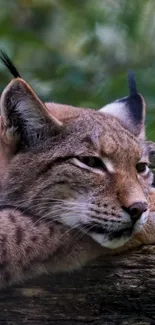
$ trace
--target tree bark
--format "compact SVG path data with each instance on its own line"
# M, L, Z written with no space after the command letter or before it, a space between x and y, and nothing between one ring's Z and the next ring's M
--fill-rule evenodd
M127 254L105 258L101 258L82 269L71 274L62 274L52 275L34 280L26 284L9 289L1 291L0 300L0 325L83 325L87 324L96 325L151 325L155 324L155 246L147 245Z

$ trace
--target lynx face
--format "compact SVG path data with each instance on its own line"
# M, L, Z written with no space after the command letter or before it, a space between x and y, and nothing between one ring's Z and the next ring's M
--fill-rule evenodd
M0 193L0 207L13 207L18 210L28 213L37 220L41 218L42 222L61 223L77 230L78 236L82 233L86 233L103 246L111 248L119 247L129 240L134 232L140 231L147 219L148 215L147 196L152 177L148 167L148 157L144 142L144 125L145 111L142 97L137 93L132 94L128 97L113 103L98 111L61 107L61 105L49 104L54 114L49 114L48 110L24 80L16 77L6 88L1 97L2 131L4 142L12 143L12 151L8 155L8 160L3 171Z

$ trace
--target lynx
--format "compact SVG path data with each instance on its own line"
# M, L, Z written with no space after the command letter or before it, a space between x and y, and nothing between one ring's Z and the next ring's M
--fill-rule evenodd
M32 89L21 77L9 59L3 55L3 60L15 77L4 90L0 98L1 120L1 152L0 175L0 219L1 223L0 234L1 247L0 252L0 287L4 286L35 275L48 272L67 271L77 268L99 255L110 255L155 239L147 230L153 224L151 215L149 217L148 197L152 181L152 174L148 167L149 163L148 150L145 141L145 104L142 96L138 94L133 79L130 80L130 95L111 104L97 111L50 103L44 105Z

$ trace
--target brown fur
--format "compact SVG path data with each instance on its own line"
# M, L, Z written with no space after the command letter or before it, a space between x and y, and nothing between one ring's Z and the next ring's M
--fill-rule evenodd
M126 249L132 248L145 242L154 240L147 232L150 219L140 236L136 235L123 248L111 249L102 247L92 239L88 229L81 226L93 222L103 226L105 230L105 242L111 243L113 239L120 240L119 236L123 238L124 242L130 239L133 234L134 226L129 215L124 213L124 208L128 209L133 204L137 202L146 202L152 179L150 172L147 176L137 175L136 165L143 155L143 160L148 159L145 143L127 128L122 121L109 114L51 103L47 105L48 111L25 82L17 79L6 88L2 96L1 103L2 116L1 129L1 180L0 203L0 217L1 221L0 236L1 245L0 254L0 264L1 286L19 281L43 273L71 270L81 266L90 260L100 255L114 254ZM83 156L97 156L104 159L108 158L113 166L115 172L108 172L104 170L85 169L76 163L73 158ZM78 219L79 224L76 229L75 215ZM128 233L123 233L126 226ZM84 234L88 231L89 235Z

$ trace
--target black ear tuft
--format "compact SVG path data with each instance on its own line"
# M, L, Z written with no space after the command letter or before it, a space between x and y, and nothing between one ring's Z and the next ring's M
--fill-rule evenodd
M140 139L144 139L145 135L145 130L144 126L145 118L145 102L143 98L137 91L136 85L135 78L133 71L130 71L128 75L128 80L130 93L128 97L126 97L119 99L112 103L107 105L100 110L104 113L108 113L114 116L120 120L125 127L137 137Z
M137 94L137 90L135 78L134 72L131 70L128 72L128 78L129 92L130 96L133 96Z
M0 59L3 63L8 69L15 78L21 77L19 73L14 65L10 59L4 51L0 50Z

